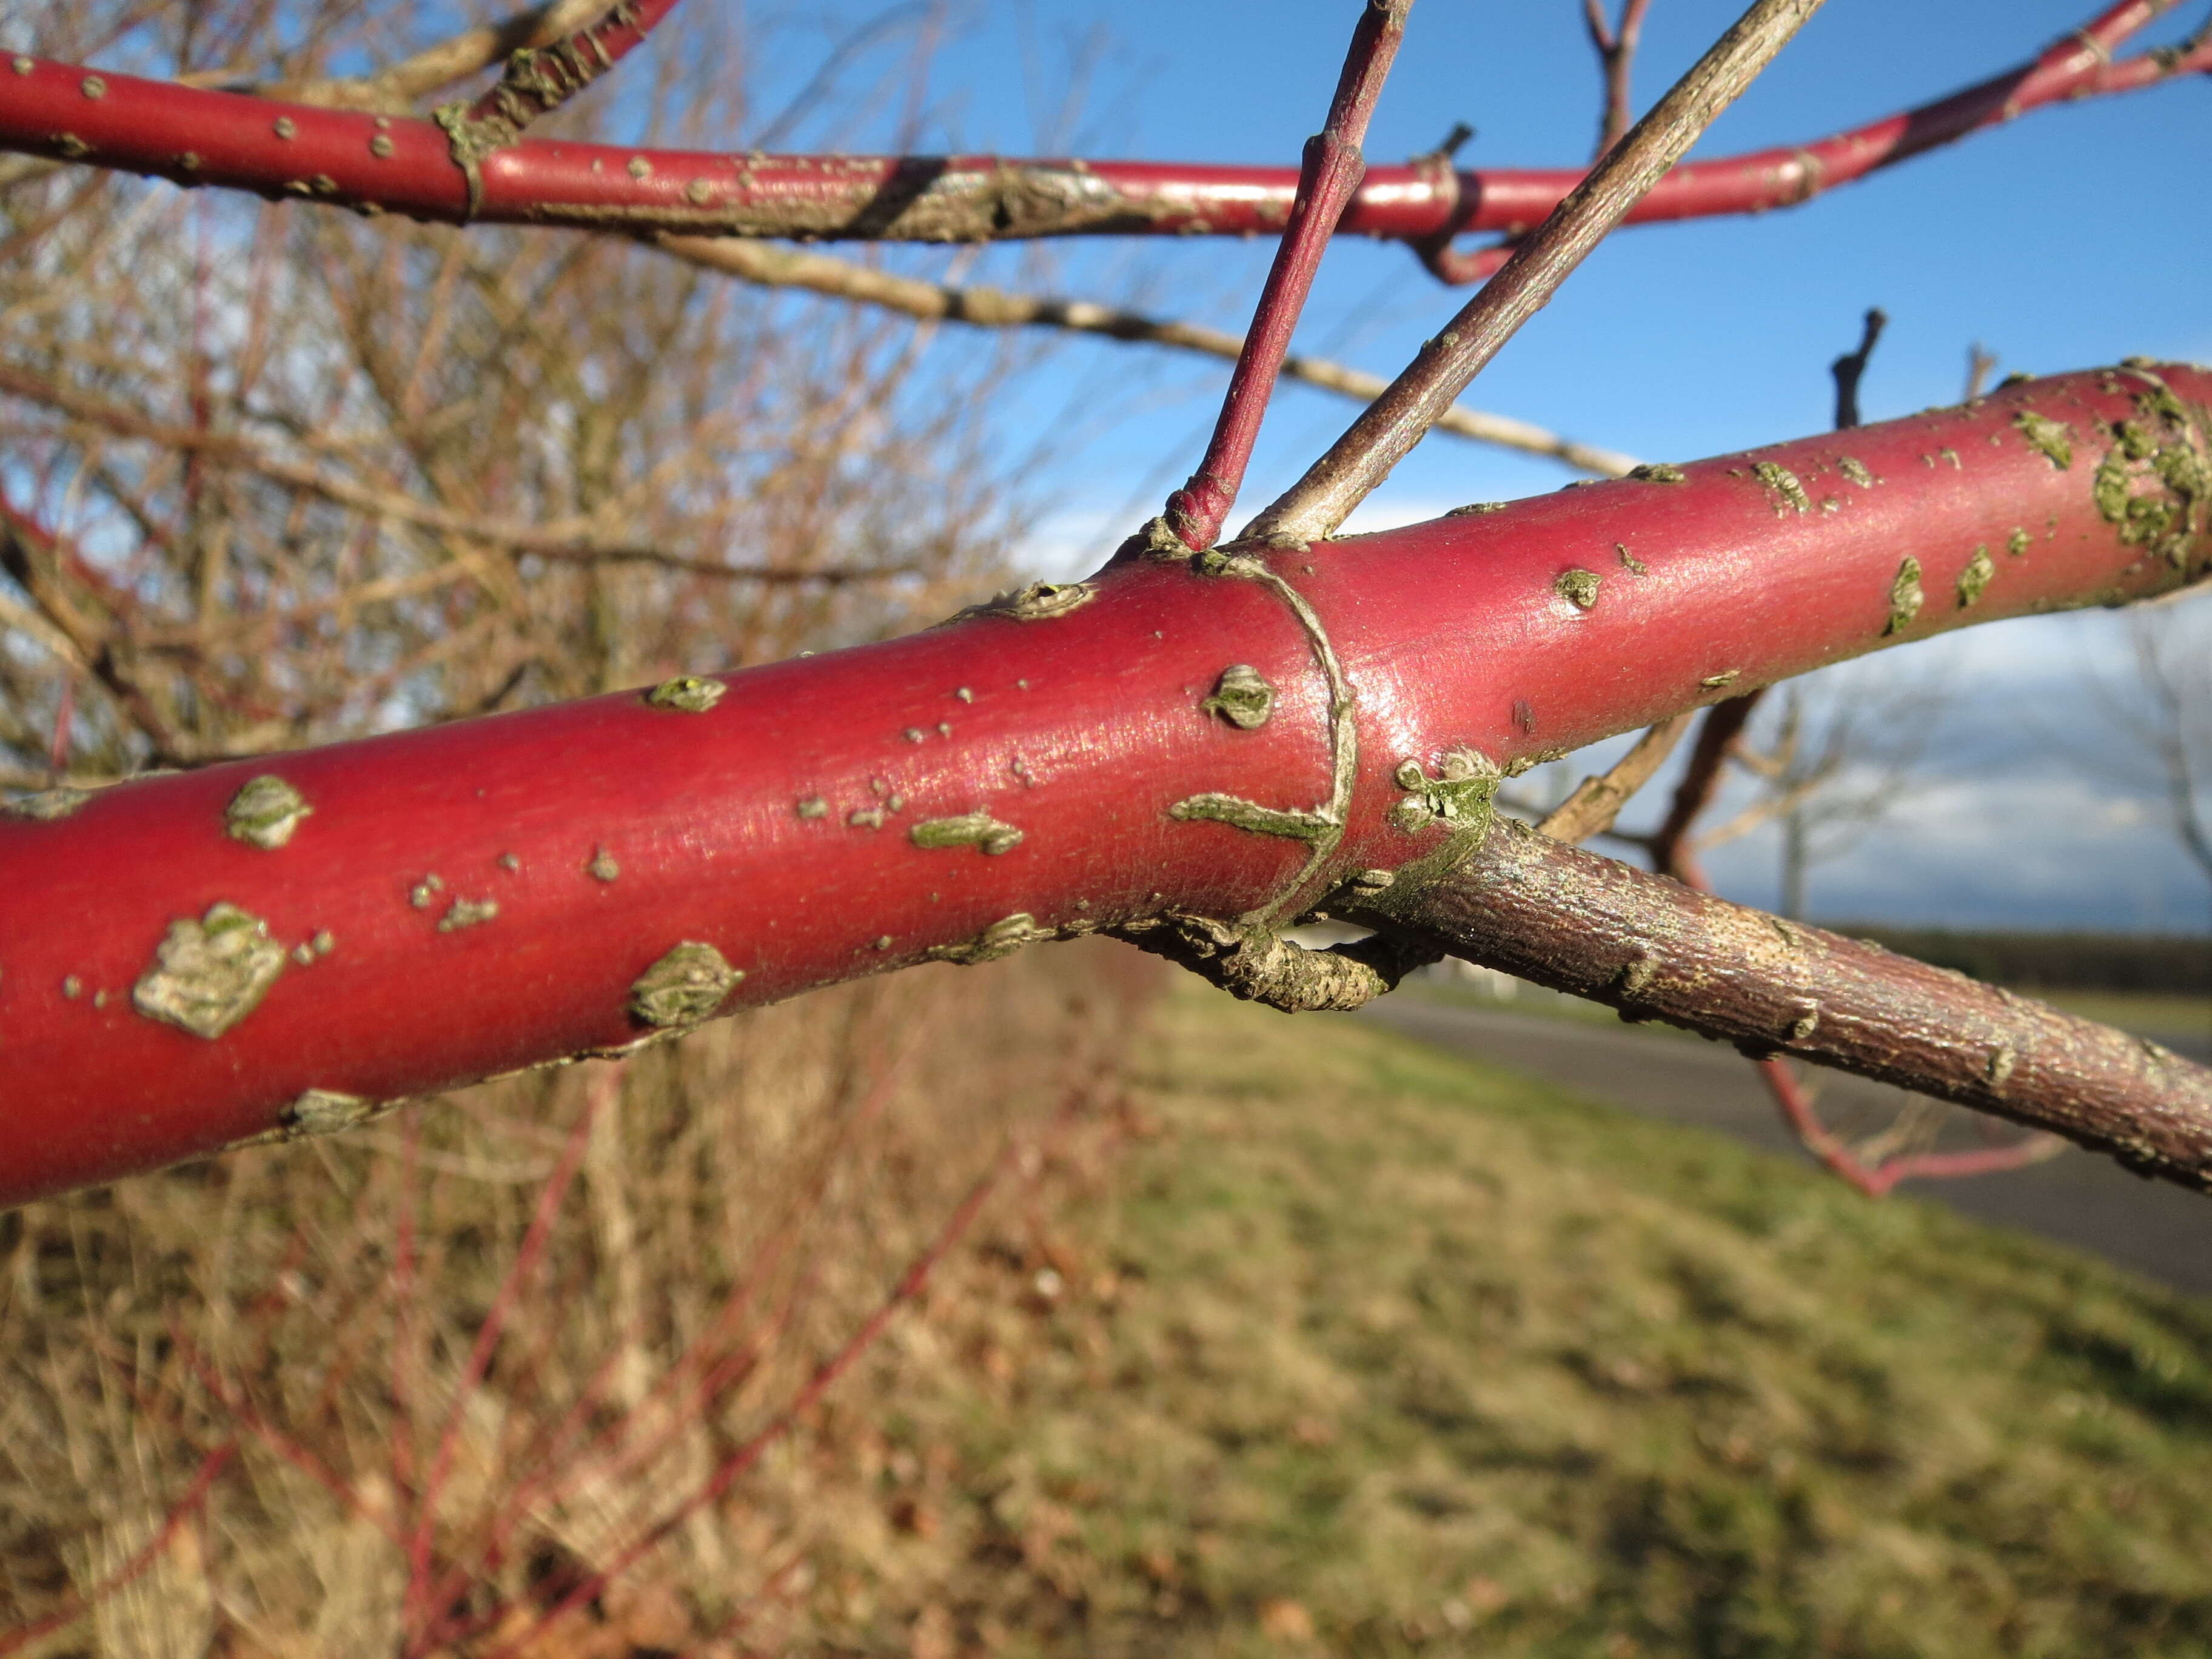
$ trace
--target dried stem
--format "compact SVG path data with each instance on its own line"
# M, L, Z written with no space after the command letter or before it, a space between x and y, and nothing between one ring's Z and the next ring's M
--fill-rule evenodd
M765 287L795 288L883 307L926 320L947 320L986 328L1042 327L1094 335L1130 343L1163 345L1234 362L1242 355L1243 341L1233 333L1082 301L1020 294L984 285L952 286L894 274L819 253L781 249L740 240L663 235L652 244L687 262ZM1437 429L1471 440L1558 459L1589 474L1622 477L1638 463L1630 456L1565 437L1529 422L1454 404L1437 421ZM1328 360L1291 355L1279 364L1282 376L1367 404L1388 388L1385 379Z
M1888 319L1880 307L1869 308L1864 315L1863 337L1856 350L1839 356L1830 366L1835 386L1834 425L1838 430L1856 428L1862 422L1857 392L1872 352Z
M1562 282L1748 84L1820 5L1822 0L1758 0L1522 246L1498 272L1297 483L1254 522L1247 534L1305 541L1326 538L1375 489L1526 320L1549 301Z
M1412 0L1369 0L1354 33L1323 129L1305 144L1297 191L1205 455L1187 483L1169 498L1164 516L1170 529L1194 551L1212 546L1237 496L1273 387L1322 256L1366 169L1361 149L1373 110L1401 42Z

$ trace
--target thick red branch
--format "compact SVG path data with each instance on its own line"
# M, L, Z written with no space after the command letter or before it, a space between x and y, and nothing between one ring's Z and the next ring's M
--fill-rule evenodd
M1036 940L1174 915L1233 919L1276 905L1319 843L1336 842L1310 890L1332 911L1448 865L1492 768L1511 768L1851 655L1984 620L2152 595L2212 574L2212 462L2204 435L2212 372L2145 364L2021 384L1966 405L1340 542L1327 554L1249 548L1230 561L1123 557L1088 584L1035 588L909 638L743 672L21 803L0 823L0 1196L11 1200L202 1153L246 1136L340 1127L381 1103L507 1069L658 1037L716 1012L895 966L987 959ZM1337 822L1317 815L1349 753L1349 787Z
M477 221L772 237L969 242L1063 234L1273 234L1282 229L1296 192L1297 168L966 156L913 157L736 155L525 139L482 156ZM471 217L469 184L444 131L433 122L373 116L187 88L17 55L0 75L0 148L170 179L455 222ZM2050 104L2140 89L2175 76L2212 70L2212 39L2115 61L2112 52L2164 9L2154 0L2126 0L2030 62L1939 100L1822 139L1679 166L1626 216L1630 224L1754 212L1795 204L1840 184ZM1581 169L1454 169L1417 164L1370 168L1338 228L1343 232L1421 242L1472 231L1521 234L1541 221L1583 179ZM1455 281L1494 270L1504 255L1488 249L1452 266Z

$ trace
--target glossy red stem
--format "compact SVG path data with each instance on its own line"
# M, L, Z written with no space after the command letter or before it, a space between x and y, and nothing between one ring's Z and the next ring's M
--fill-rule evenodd
M451 222L465 221L793 238L972 241L1062 234L1275 234L1284 227L1297 191L1297 168L961 156L816 156L681 151L526 138L480 160L481 200L471 216L468 184L443 131L431 121L383 118L202 90L18 55L0 75L0 148L160 177ZM1940 100L1817 141L1679 166L1626 215L1628 224L1753 212L1800 203L1829 188L2051 103L2142 88L2175 75L2212 70L2212 41L2197 41L2188 52L2112 59L2112 50L2165 9L2149 0L2126 0L2030 62ZM1369 167L1338 229L1433 246L1442 273L1463 281L1503 262L1495 248L1455 255L1443 244L1462 232L1522 233L1540 222L1584 176L1582 169L1455 169L1431 163Z
M729 1006L767 1003L836 980L1173 910L1231 918L1269 903L1305 863L1306 844L1169 811L1208 793L1307 813L1332 797L1331 692L1313 638L1268 583L1133 556L1103 570L1086 601L1033 621L989 611L893 641L732 673L715 707L686 714L627 693L116 786L52 822L0 818L0 1202L147 1170L269 1130L310 1089L386 1101L641 1036L627 1004L634 981L681 941L709 943L745 975ZM1396 828L1400 768L1469 747L1500 763L1556 753L1840 659L1978 621L2151 594L2206 575L2212 556L2198 510L2179 564L2123 541L2092 494L2112 423L2136 417L2148 371L2120 368L2025 383L1967 406L1685 466L1683 481L1583 484L1498 510L1265 556L1311 609L1355 701L1357 764L1342 841L1325 876L1400 867L1437 849L1440 827ZM289 949L328 929L332 949L283 971L257 1007L212 1041L137 1012L132 994L173 925L233 903ZM225 811L249 778L281 777L313 809L284 847L269 851L226 834ZM1275 690L1272 716L1243 730L1207 703L1229 665L1249 665ZM2203 423L2212 373L2176 365L2157 371ZM1894 629L1900 560L1917 559L1925 604ZM942 823L978 813L1021 837L948 842ZM477 925L443 928L458 901L499 907ZM2041 420L2063 423L2072 449L2059 467ZM1961 580L1981 562L1995 568L1970 605ZM433 873L441 883L428 908L410 896Z
M1268 404L1322 258L1365 171L1362 148L1376 101L1401 41L1410 0L1385 0L1367 5L1357 27L1323 129L1307 142L1294 203L1232 373L1207 450L1190 479L1169 498L1164 516L1170 529L1194 551L1212 546L1237 500Z

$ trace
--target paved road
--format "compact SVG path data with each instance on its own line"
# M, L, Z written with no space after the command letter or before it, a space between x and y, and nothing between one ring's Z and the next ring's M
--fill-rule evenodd
M1803 1158L1749 1067L1730 1049L1683 1036L1401 994L1372 1003L1360 1014L1420 1040L1565 1086L1591 1098L1675 1122L1718 1131L1766 1150ZM1958 1181L1908 1183L1907 1189L1984 1220L2017 1227L2094 1254L2185 1291L2212 1297L2212 1200L2130 1175L2108 1160L2070 1151L2049 1162L2021 1170ZM1895 1091L1838 1074L1823 1073L1822 1106L1838 1114L1897 1099ZM2201 1060L2212 1059L2212 1045L2201 1036L2164 1036L2160 1039Z

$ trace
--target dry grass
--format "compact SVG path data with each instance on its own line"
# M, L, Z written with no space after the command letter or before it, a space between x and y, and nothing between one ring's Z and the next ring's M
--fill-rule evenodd
M1 1218L0 1631L88 1611L27 1650L45 1654L609 1653L684 1649L721 1632L756 1644L819 1607L846 1621L867 1611L835 1565L895 1526L878 1496L899 1367L936 1340L988 1343L988 1303L960 1285L1056 1259L1052 1209L1114 1133L1117 1061L1152 979L1149 962L1104 945L981 970L933 969L747 1015L660 1053L477 1088L336 1142L253 1152ZM997 1179L975 1235L948 1267L953 1321L902 1327L827 1403L812 1403L809 1382L878 1309L981 1181Z

